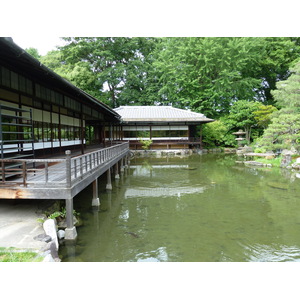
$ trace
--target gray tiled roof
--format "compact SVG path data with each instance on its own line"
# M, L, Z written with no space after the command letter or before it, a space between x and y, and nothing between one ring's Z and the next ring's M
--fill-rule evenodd
M160 122L164 121L171 122L210 122L214 120L206 118L203 114L199 113L192 112L187 110L180 109L169 106L121 106L114 109L122 118L126 122L132 122L145 121Z

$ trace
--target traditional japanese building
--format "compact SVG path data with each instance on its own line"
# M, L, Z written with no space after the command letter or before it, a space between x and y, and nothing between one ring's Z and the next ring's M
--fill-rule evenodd
M13 42L12 38L0 38L0 176L0 199L64 199L66 206L66 220L65 239L75 239L77 234L73 219L73 197L92 183L93 188L92 205L99 207L98 178L105 173L107 174L107 189L112 189L111 174L113 169L115 177L119 176L119 172L124 172L124 167L127 163L129 148L128 142L120 142L120 125L121 119L118 113L63 78L42 64ZM56 154L64 154L63 158L58 158ZM87 144L91 147L86 151Z
M168 106L121 106L113 110L122 116L122 139L130 142L131 149L143 149L140 140L152 140L151 149L175 149L197 147L201 147L202 142L201 129L202 124L215 121L206 117L202 114L189 111Z
M14 157L12 158L35 156L35 157L62 152L67 149L80 149L83 154L85 146L95 144L104 146L108 141L112 141L114 136L118 137L117 130L119 130L120 116L106 105L69 82L42 64L13 42L12 38L0 38L0 122L1 158Z

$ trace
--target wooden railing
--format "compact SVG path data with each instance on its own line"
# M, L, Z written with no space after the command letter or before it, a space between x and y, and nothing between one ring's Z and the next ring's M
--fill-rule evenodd
M116 158L124 156L129 150L128 142L124 142L124 143L105 148L82 155L74 157L71 157L71 152L66 150L66 158L62 159L0 159L0 186L21 185L25 187L34 185L57 186L71 187L75 182L83 179L93 172L105 165Z

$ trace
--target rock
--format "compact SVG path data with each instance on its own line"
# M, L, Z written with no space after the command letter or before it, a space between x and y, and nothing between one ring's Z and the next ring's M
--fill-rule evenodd
M279 189L286 190L288 189L288 185L284 183L278 182L271 182L267 183L268 186L274 188Z
M55 262L55 261L52 256L53 255L49 254L44 258L43 262Z
M35 237L34 236L34 240L42 241L48 243L52 240L51 236L45 234L41 234L39 235Z
M300 164L300 158L299 156L296 160L296 164Z
M56 221L53 219L48 219L43 223L43 227L46 234L50 236L55 243L57 250L59 246L58 243L58 242L56 230Z
M295 154L294 151L286 149L284 149L283 151L282 149L281 155L283 156L287 155L291 155Z
M64 239L65 235L65 231L63 230L58 230L57 235L58 239Z
M282 155L282 158L280 167L286 167L290 165L292 160L291 154L286 154Z

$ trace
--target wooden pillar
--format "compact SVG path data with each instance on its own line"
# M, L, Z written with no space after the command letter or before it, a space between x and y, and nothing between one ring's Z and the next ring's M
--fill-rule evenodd
M107 182L106 189L108 190L112 190L111 176L111 172L110 167L107 171Z
M73 213L73 198L70 198L65 200L66 202L66 219L67 227L65 230L65 239L68 240L72 240L76 239L77 235L76 227L74 226Z
M98 179L95 179L93 182L93 193L92 206L100 206L100 201L98 195Z

